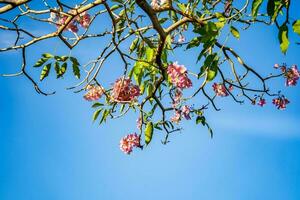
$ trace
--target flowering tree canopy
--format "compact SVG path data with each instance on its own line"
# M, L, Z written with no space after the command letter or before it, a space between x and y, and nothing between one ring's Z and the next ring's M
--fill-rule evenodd
M11 74L1 74L6 77L19 76L24 76L32 83L35 90L42 95L51 95L56 92L45 92L51 88L42 89L39 85L37 78L31 74L36 71L40 72L39 81L45 81L52 70L58 79L68 76L73 76L79 80L77 84L67 89L77 92L84 92L83 96L85 100L93 102L92 106L95 110L93 120L102 123L110 119L120 118L132 111L136 113L138 133L133 132L121 138L120 147L125 154L130 154L134 148L144 148L151 142L154 131L163 131L165 135L162 144L168 143L170 134L181 130L179 123L183 120L190 120L194 119L196 124L206 126L212 137L212 130L206 120L204 110L210 107L219 110L214 99L227 97L240 104L245 103L262 106L271 101L277 109L285 109L289 101L281 92L275 92L277 88L269 88L270 81L277 79L288 87L296 85L300 75L296 65L276 64L269 69L276 72L265 75L260 73L226 43L227 37L240 38L240 33L255 24L261 24L267 26L276 26L278 30L278 45L283 54L287 53L289 45L294 43L289 40L289 34L300 34L300 20L292 19L289 14L291 0L245 0L241 1L227 0L196 0L192 1L162 0L85 0L78 2L65 3L60 0L53 1L47 0L36 1L26 0L11 0L0 2L0 31L15 36L13 44L0 48L1 53L13 51L19 51L22 62L19 72ZM29 65L28 50L39 43L53 38L57 39L69 49L80 48L81 41L95 38L105 38L106 43L99 47L97 57L91 57L87 63L81 63L80 57L50 53L52 49L48 47L44 47L44 52L39 59L34 61L35 65ZM103 66L108 65L113 56L119 58L122 65L121 75L111 84L99 79ZM193 67L180 63L173 53L183 49L188 53L192 51L199 52ZM32 21L46 28L49 32L39 35L34 32L32 27L23 26ZM201 96L207 101L202 105L191 105L190 101L197 96ZM110 26L103 29L96 23L96 19L109 22ZM253 77L250 83L248 77Z

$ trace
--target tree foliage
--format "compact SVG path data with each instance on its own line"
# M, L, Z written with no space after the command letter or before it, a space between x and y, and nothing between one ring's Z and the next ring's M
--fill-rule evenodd
M299 77L299 72L296 65L290 67L284 64L273 66L279 71L275 74L265 75L258 73L256 69L248 64L234 49L228 46L222 38L232 37L238 40L242 36L241 32L256 24L268 26L276 26L278 30L278 45L283 54L287 53L289 46L294 43L289 40L289 35L293 33L300 35L300 20L292 20L289 14L291 0L245 0L241 1L227 0L199 0L189 1L167 0L99 0L65 3L59 0L53 1L43 0L38 3L28 0L0 3L0 30L8 34L13 33L16 37L13 45L0 48L0 53L14 50L21 51L22 66L20 72L15 74L3 74L3 76L14 76L25 75L39 94L50 95L56 92L46 92L39 87L36 77L30 75L31 71L40 70L39 81L47 81L47 77L55 74L57 79L69 75L79 79L79 83L69 88L75 92L81 92L85 91L84 98L89 101L94 101L92 108L96 110L93 115L93 120L100 124L108 120L125 116L130 110L138 114L137 121L138 134L134 133L126 136L120 141L120 148L127 154L131 153L133 147L141 147L149 145L155 132L161 131L166 132L162 144L169 143L169 135L181 130L179 123L183 120L195 120L195 123L207 127L211 137L213 133L203 111L211 106L216 110L220 110L215 102L216 98L227 97L240 104L248 102L254 105L265 106L268 97L278 109L285 109L289 101L282 93L272 92L277 88L269 88L270 81L277 78L284 77L286 86L295 86ZM69 55L54 55L49 47L45 47L44 52L32 67L27 64L27 49L45 40L57 38L70 49L79 48L82 41L101 37L109 37L103 46L99 47L99 55L85 64L81 63L80 58ZM116 81L109 87L104 87L105 83L98 79L102 69L109 61L116 54L123 64L122 77L116 77ZM192 51L198 52L193 69L177 62L173 55L177 50L184 50L188 53ZM38 36L34 34L33 30L22 27L27 20L42 23L55 29L54 31ZM110 30L93 29L97 18L111 22ZM201 105L190 105L190 101L197 96L202 96L207 100L207 104ZM254 83L247 83L248 76L253 76Z

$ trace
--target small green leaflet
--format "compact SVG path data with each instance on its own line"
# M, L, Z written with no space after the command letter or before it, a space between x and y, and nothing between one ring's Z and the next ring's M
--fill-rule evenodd
M300 35L300 20L297 20L293 22L293 31L299 35Z
M51 63L50 63L46 65L45 65L41 73L40 77L40 81L41 81L49 75L49 72L51 68Z
M49 58L47 59L52 58L54 57L52 54L48 53L45 53L41 55L45 58Z
M63 63L60 69L59 77L63 76L66 71L67 67L67 63L65 63L67 62Z
M135 80L140 87L142 80L144 74L144 70L143 66L141 62L136 62L132 70L133 70L132 72Z
M230 27L230 31L232 35L238 39L240 38L240 33L239 32L235 27L231 26Z
M33 67L40 67L47 62L50 58L46 58L45 57L41 58L37 61Z
M153 134L153 124L152 122L148 122L145 129L145 142L147 146L150 142L151 142Z
M264 0L254 0L252 4L252 15L254 19L257 17L258 11L263 1Z
M104 104L97 102L93 104L92 107L93 108L100 107L98 106L103 106Z
M205 117L203 116L198 116L196 119L196 124L199 124L200 123L204 126L206 122Z
M217 76L217 72L218 72L216 67L212 67L214 68L208 69L207 74L207 81L211 81Z
M287 28L286 24L283 24L280 28L279 30L278 37L280 44L281 51L282 51L285 55L289 46L289 42L290 44L288 37L288 26Z
M104 110L102 117L100 121L100 124L107 121L106 120L106 119L109 114L110 114L110 110Z
M97 120L97 119L99 115L102 111L102 109L98 109L100 110L95 111L93 115L93 121Z
M131 54L138 46L139 38L135 38L130 46L129 51Z
M76 78L80 79L80 71L79 67L80 65L78 61L75 57L70 57L70 59L72 63L73 73Z
M186 49L189 49L194 47L198 47L200 45L201 41L201 37L196 37L192 39L187 46Z

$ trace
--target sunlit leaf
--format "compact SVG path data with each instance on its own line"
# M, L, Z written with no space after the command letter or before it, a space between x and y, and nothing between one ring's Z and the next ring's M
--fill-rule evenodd
M300 20L297 20L293 22L293 31L299 35L300 35Z
M151 142L153 134L153 124L152 122L148 122L145 129L145 142L147 145Z
M281 26L279 30L278 36L280 44L281 51L282 51L285 55L289 46L289 42L290 44L288 37L288 28L285 24Z
M96 110L93 115L93 121L97 120L97 119L99 115L102 111L102 109L98 109L100 110Z
M51 63L50 63L46 65L45 65L41 73L40 77L40 81L41 81L48 76L51 68Z
M252 7L252 15L254 19L257 17L258 11L263 1L264 0L253 0Z
M240 38L240 33L239 32L235 27L231 26L230 27L230 31L232 35L238 39Z

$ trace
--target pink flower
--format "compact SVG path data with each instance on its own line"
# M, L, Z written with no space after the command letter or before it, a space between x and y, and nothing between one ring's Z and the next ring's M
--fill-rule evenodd
M91 19L90 15L86 12L82 12L79 16L74 17L71 22L69 22L65 29L74 33L77 33L79 30L77 25L79 24L82 26L80 27L86 28L90 25ZM69 18L65 15L62 16L62 15L52 12L50 12L50 15L49 20L53 22L57 23L57 28L58 28L66 24L66 20ZM70 10L69 13L74 15L75 14L76 14L75 10Z
M280 97L273 99L273 102L272 102L278 109L283 110L287 107L285 106L290 103L289 100L284 97Z
M121 151L122 151L126 154L130 154L132 151L134 147L138 147L142 146L140 144L140 136L139 136L135 133L131 134L130 134L124 137L120 140L120 147Z
M70 22L67 27L67 31L68 30L74 33L77 33L79 30L76 24L71 22Z
M95 86L89 85L87 88L88 92L84 95L84 98L89 101L95 101L99 99L100 99L104 92L104 89L100 86Z
M264 98L260 98L257 104L258 105L262 107L266 104L266 100Z
M79 23L82 27L86 29L90 25L91 19L90 15L86 12L82 12L84 13L81 13L78 19L77 19Z
M141 130L142 126L142 119L140 116L136 121L137 125L136 123L138 129Z
M215 92L217 96L225 97L229 95L224 84L219 83L215 83L212 85L214 92ZM231 90L234 88L232 87L229 89Z
M172 84L181 89L188 88L192 87L192 83L190 79L187 76L187 71L184 65L179 65L177 64L179 63L175 62L171 64L170 64L167 69L167 72L171 80Z
M181 111L180 110L176 110L174 114L171 118L171 121L177 123L178 124L180 122L181 118Z
M175 92L175 94L172 105L173 108L177 107L180 103L182 98L182 94L183 95L181 90L180 89L176 89Z
M182 107L181 112L181 113L186 120L190 120L191 119L190 115L190 111L191 111L189 106L186 105Z
M298 70L296 65L293 65L293 66L285 71L286 82L286 86L294 86L296 85L298 80L300 76L300 72Z
M119 78L121 79L117 79L113 87L112 96L115 101L124 102L130 102L136 99L140 94L140 90L138 86L131 83L131 80L128 78Z
M274 64L274 68L277 69L281 66L278 64Z

